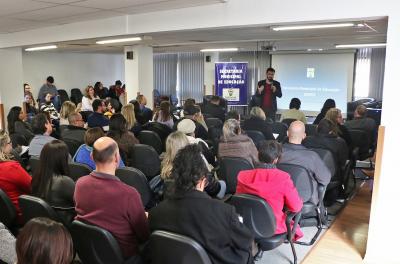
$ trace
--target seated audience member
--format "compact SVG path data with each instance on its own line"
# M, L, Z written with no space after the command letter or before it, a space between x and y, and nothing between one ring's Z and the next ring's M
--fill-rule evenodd
M50 136L53 130L52 126L50 121L44 113L40 113L33 118L32 125L33 131L35 135L31 141L29 145L29 155L31 156L35 156L39 157L42 149L45 144L54 140L56 139Z
M92 106L94 111L93 113L89 115L87 122L89 128L99 127L103 129L103 131L108 131L109 129L109 119L103 115L106 110L106 107L105 102L99 99L95 99L93 102Z
M221 97L213 95L210 101L210 102L205 105L203 113L215 118L219 118L223 123L225 120L225 111L223 107L221 106L220 105L220 98Z
M289 110L287 110L282 113L280 121L282 122L282 120L287 119L293 119L301 121L305 124L307 124L307 120L305 114L301 111L299 110L301 105L301 103L300 99L296 98L292 98L290 103L289 106Z
M84 144L84 136L86 132L86 130L84 127L84 121L80 113L70 113L68 117L68 121L69 125L64 129L62 130L61 134L61 138L69 142L73 141L82 144Z
M344 139L349 147L353 145L352 144L351 136L348 130L343 124L343 119L342 114L340 109L336 108L332 108L327 111L325 118L331 121L335 125L334 130L336 134L340 137Z
M302 142L306 136L305 131L305 126L303 122L299 121L293 121L288 130L289 143L285 143L283 146L283 151L282 156L279 160L279 163L283 163L294 164L299 165L305 168L312 173L313 193L310 201L314 204L318 204L318 197L317 184L320 184L326 187L330 181L332 176L330 172L326 166L317 153L313 151L308 149L302 145Z
M120 247L125 258L137 257L139 250L138 245L144 242L148 239L149 233L147 219L141 199L140 195L136 189L123 183L115 176L115 172L121 160L117 143L112 139L108 137L101 137L94 143L93 148L92 157L96 165L96 170L87 176L82 177L77 181L75 189L74 197L77 215L76 219L82 221L98 226L111 232L116 239ZM106 206L104 206L111 203L119 206Z
M354 113L354 119L345 122L344 125L347 129L352 130L361 130L366 132L369 136L373 145L376 141L377 135L377 125L374 119L367 117L367 108L363 105L358 105Z
M95 94L99 96L100 99L106 99L108 96L108 89L103 87L103 84L100 82L96 82L94 86Z
M246 130L254 130L262 132L266 140L273 140L275 139L272 133L271 127L270 126L266 121L266 116L263 110L259 107L253 107L250 112L250 118L243 121L243 129Z
M190 119L194 122L196 126L195 135L196 138L200 138L204 140L208 140L208 129L204 121L204 119L201 113L200 108L194 105L188 105L184 110L184 118L179 120L178 119L177 125L180 121L184 119Z
M185 100L182 108L183 110L189 107L190 106L195 106L196 104L196 103L195 99L191 98L189 98ZM184 111L181 111L180 113L180 117L183 118L184 116Z
M161 178L168 183L168 181L174 181L171 178L172 167L173 161L178 151L187 145L191 144L186 135L183 132L177 131L172 133L167 137L166 146L166 151L162 163ZM218 181L211 173L212 168L202 153L202 157L210 174L208 178L209 182L205 189L208 194L213 197L217 197L221 199L224 197L226 190L226 183L223 181Z
M93 112L93 107L92 105L94 100L97 99L101 99L96 95L94 87L90 85L88 85L85 89L85 94L82 98L82 104L81 111L86 111Z
M113 115L110 120L110 126L109 124L110 129L107 135L116 141L120 150L121 156L125 163L129 165L129 159L132 155L133 145L140 143L136 138L133 133L128 130L127 122L122 114L118 113Z
M38 217L40 218L34 218L25 225L19 233L16 243L17 263L41 264L47 263L58 264L71 264L74 257L73 242L70 233L62 224L47 218Z
M130 103L126 104L128 105L123 106L121 110L121 114L123 115L127 122L127 126L128 130L132 132L135 136L139 136L138 135L142 129L142 126L136 119L134 107L134 105Z
M151 210L149 214L150 231L161 230L173 232L190 237L199 243L206 251L212 263L217 264L222 263L227 264L252 263L252 257L251 250L253 239L251 232L239 221L239 217L233 207L220 201L212 199L204 192L205 187L207 184L207 176L208 171L201 155L200 149L195 145L188 145L179 151L173 161L172 173L173 185L171 198L163 201L156 207Z
M147 100L145 96L140 94L139 94L136 99L136 100L139 104L140 108L144 121L144 123L142 124L149 122L153 117L153 112L150 108L146 107L147 103Z
M203 143L208 149L208 145L203 139L199 138L195 138L195 132L196 126L193 120L189 119L184 119L180 121L177 126L177 131L179 131L183 133L187 136L188 139L190 144L199 144L200 142Z
M52 95L49 93L47 93L45 97L45 101L40 106L40 111L42 112L46 112L50 114L50 119L51 117L52 122L58 121L60 118L60 116L52 102Z
M140 108L140 105L137 100L131 100L130 102L134 107L134 109L135 117L139 124L142 125L146 124L148 122L145 117L144 117L142 112Z
M51 98L55 98L58 96L58 92L57 88L54 84L54 79L52 76L48 76L46 80L45 84L43 84L39 91L38 95L38 99L40 103L44 103L46 95L49 94L51 95Z
M218 158L229 157L235 157L242 158L248 160L251 164L256 165L258 162L258 152L256 147L251 138L241 133L240 123L236 120L232 119L229 119L225 121L223 128L223 135L219 144L218 151Z
M0 222L0 262L3 261L7 264L12 264L16 263L17 258L15 248L15 242L16 240L12 233L5 227L3 223Z
M25 91L24 96L24 105L26 113L29 117L30 119L39 112L34 98L32 93L29 91Z
M76 106L73 102L69 101L65 101L62 105L61 107L60 114L60 126L64 125L65 126L70 124L68 120L69 115L76 112Z
M167 101L162 101L160 105L160 109L155 113L153 121L163 124L167 126L172 129L174 125L174 123L173 118L171 114L170 103Z
M120 105L119 101L116 100L116 99L108 97L105 101L106 109L105 113L103 114L109 119L110 119L112 115L119 111Z
M69 156L68 148L65 143L59 140L54 140L44 146L41 152L39 165L32 178L32 195L40 198L46 201L50 206L64 208L74 208L74 204L73 197L75 185L74 181L68 176L69 174L68 162ZM66 223L72 222L75 213L73 209L72 211L56 211Z
M324 118L327 112L330 108L335 108L336 106L336 104L334 100L332 99L327 99L324 103L320 113L317 116L313 123L314 125L318 125L320 121Z
M76 152L73 158L73 161L79 163L88 165L92 170L95 170L96 168L95 164L91 157L91 154L93 150L93 145L95 141L101 137L104 137L104 133L102 129L98 127L94 127L96 128L91 128L87 130L85 134L84 139L85 144L81 145ZM119 167L125 167L124 163L123 163L122 159L121 159Z
M317 131L316 135L312 136L307 136L302 143L305 147L310 148L321 148L329 150L333 155L335 159L338 168L344 168L347 160L348 154L348 148L346 142L335 133L335 124L331 121L327 119L322 119L317 127Z
M260 142L258 150L260 163L255 170L250 170L242 171L238 174L236 193L239 194L251 194L263 198L272 207L276 221L276 227L275 234L285 233L287 231L285 222L286 216L285 211L298 212L302 209L303 203L291 179L289 174L276 168L276 165L282 153L282 146L274 140ZM296 229L295 240L296 240L304 236L299 227Z
M13 158L11 154L12 148L10 137L8 135L6 131L0 130L0 187L7 195L13 203L16 208L17 212L17 216L20 223L22 223L21 212L19 206L18 199L20 195L25 194L30 194L31 190L31 177L21 166L17 161L12 160Z
M227 114L226 119L234 119L240 122L240 114L235 110L230 110Z
M19 134L23 136L26 140L28 144L34 136L31 126L29 123L25 122L26 118L26 114L23 112L22 108L18 106L13 106L10 110L7 116L7 119L8 131L10 135L15 134Z
M119 100L119 97L124 91L122 87L122 82L120 80L116 80L118 81L115 81L115 85L110 86L109 92L108 96L117 100Z

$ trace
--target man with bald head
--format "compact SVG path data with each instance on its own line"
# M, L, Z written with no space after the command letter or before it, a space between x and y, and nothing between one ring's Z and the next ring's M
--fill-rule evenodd
M115 175L115 171L118 167L120 162L120 157L117 143L112 139L108 137L100 137L94 144L91 156L96 165L96 170L90 174L79 179L76 184L74 196L75 204L75 209L77 213L76 219L100 227L109 231L116 239L119 244L125 259L128 259L134 263L138 257L138 245L146 241L149 235L149 229L146 214L139 194L136 189L121 182Z
M285 163L299 165L305 168L310 171L313 175L312 181L314 190L311 199L311 203L318 204L318 198L317 185L320 184L324 186L327 186L332 176L331 173L317 153L313 151L308 149L301 144L303 140L306 136L304 123L300 121L293 121L288 130L289 143L285 143L283 146L283 151L281 159L278 161L281 163Z

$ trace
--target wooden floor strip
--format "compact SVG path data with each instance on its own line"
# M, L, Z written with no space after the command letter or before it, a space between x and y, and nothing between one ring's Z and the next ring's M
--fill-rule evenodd
M368 231L371 201L371 191L368 184L366 182L360 189L356 196L347 205L339 215L328 231L323 236L315 247L311 250L302 263L305 264L321 264L319 263L330 264L338 263L345 264L355 264L362 263L362 260L365 254Z

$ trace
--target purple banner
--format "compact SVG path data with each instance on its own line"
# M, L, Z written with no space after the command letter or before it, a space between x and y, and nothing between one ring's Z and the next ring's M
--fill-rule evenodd
M227 100L228 105L247 105L247 63L239 62L216 62L215 65L215 79L216 95L220 96Z

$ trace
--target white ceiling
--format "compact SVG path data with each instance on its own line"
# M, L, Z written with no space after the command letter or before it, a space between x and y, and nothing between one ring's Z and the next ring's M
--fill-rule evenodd
M157 11L175 9L219 3L222 0L0 0L0 34L4 34L64 24L82 21L132 14L145 13Z

